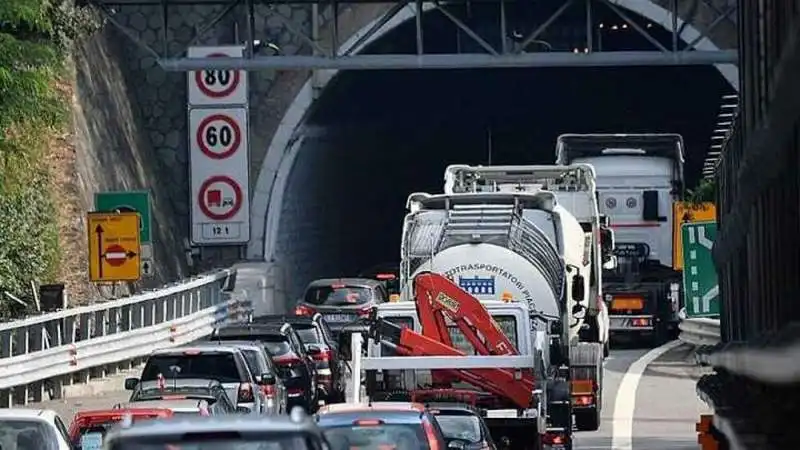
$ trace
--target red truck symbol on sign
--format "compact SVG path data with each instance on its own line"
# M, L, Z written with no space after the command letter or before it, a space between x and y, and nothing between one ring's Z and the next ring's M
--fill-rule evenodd
M234 202L234 199L229 197L223 198L221 190L209 190L206 195L206 202L208 206L221 207L233 206Z

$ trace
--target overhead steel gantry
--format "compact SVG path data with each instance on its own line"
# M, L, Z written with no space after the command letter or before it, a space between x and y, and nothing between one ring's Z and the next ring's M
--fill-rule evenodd
M737 64L737 50L702 51L696 48L702 36L685 45L681 42L678 15L678 0L669 0L672 16L671 29L667 30L672 34L671 45L664 45L611 0L559 0L561 6L529 34L517 42L508 39L506 7L518 0L469 0L473 3L492 3L497 5L500 19L497 24L503 44L498 49L447 9L448 5L470 3L466 0L440 1L407 0L396 2L358 41L364 44L405 7L412 8L416 29L416 54L339 54L338 18L341 4L388 3L384 0L292 0L276 1L254 0L88 0L102 11L110 21L138 45L153 55L164 70L173 72L203 70L297 70L326 69L347 70L500 68L527 67L668 66ZM166 51L158 53L114 19L112 8L127 5L161 6L164 44L166 49L169 8L178 5L225 5L222 13L203 25L199 34L205 33L237 7L242 8L247 19L244 57L171 58ZM653 45L653 51L597 51L593 41L593 8L599 4L605 5ZM255 5L264 5L296 35L313 49L312 55L259 55L256 48ZM425 53L423 21L424 5L429 4L479 45L484 53L435 54ZM568 8L585 8L586 52L526 51ZM278 13L277 6L281 4L315 4L332 7L331 42L330 49L323 49L317 41L319 20L313 20L315 30L309 36L288 25L289 20ZM699 0L718 13L718 18L707 27L706 34L735 13L736 5L721 10L709 0Z

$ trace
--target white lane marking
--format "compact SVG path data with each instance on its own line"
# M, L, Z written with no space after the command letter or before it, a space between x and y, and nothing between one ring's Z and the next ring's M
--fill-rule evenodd
M642 376L648 365L664 354L680 345L681 341L675 340L649 351L631 364L621 380L618 390L613 411L612 432L612 450L633 450L632 440L637 388Z

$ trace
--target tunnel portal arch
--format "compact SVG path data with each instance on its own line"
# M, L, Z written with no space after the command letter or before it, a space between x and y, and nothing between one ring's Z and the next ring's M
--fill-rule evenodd
M275 244L278 236L285 189L295 161L303 143L303 138L297 132L311 107L325 88L338 74L338 70L322 70L306 81L286 111L271 141L258 176L254 192L250 219L253 232L247 251L248 260L263 259L269 261L274 258ZM361 52L399 26L415 16L415 5L409 4L367 39L356 47L360 38L381 19L376 18L362 27L342 44L336 52L341 55L347 52L354 54ZM637 0L610 0L615 4L639 15L668 30L672 28L672 12L653 2ZM719 46L693 26L679 17L677 21L679 29L683 29L681 39L685 42L697 41L695 48L708 51L721 50ZM720 64L715 67L734 90L738 91L738 68L731 64ZM435 5L423 4L422 13L430 11Z

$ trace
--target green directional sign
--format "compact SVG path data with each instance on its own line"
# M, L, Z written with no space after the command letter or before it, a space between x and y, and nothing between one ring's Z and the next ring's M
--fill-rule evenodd
M115 192L103 192L95 194L95 211L100 212L113 212L117 210L121 212L137 212L140 216L140 241L142 245L150 245L152 240L151 229L151 213L150 194L146 191L117 191Z
M684 260L683 278L686 312L687 316L692 318L718 316L720 312L719 301L719 287L716 272L711 253L717 230L717 224L713 221L707 222L686 223L682 225L683 260Z

